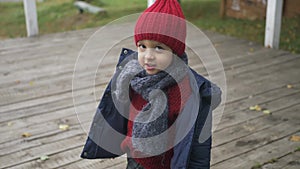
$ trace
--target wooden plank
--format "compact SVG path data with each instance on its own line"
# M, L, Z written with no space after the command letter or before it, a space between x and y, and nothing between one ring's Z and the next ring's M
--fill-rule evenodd
M11 90L9 89L0 89L1 94L5 100L3 98L1 105L5 111L6 110L5 106L9 109L13 106L17 106L17 104L25 105L21 102L34 102L34 100L57 95L64 93L72 93L72 75L63 76L65 75L58 77L58 79L48 79L37 81L30 81L27 83L22 84L24 85L19 85ZM77 77L82 81L76 81L76 85L73 90L76 91L82 89L89 88L92 92L95 86L92 82L96 81L96 86L102 85L107 83L111 77L113 73L114 69L108 69L106 73L104 74L105 78L98 78L94 79L95 73L91 73L89 76L84 74ZM52 85L48 86L51 81Z
M43 161L39 160L39 159L31 161L30 161L16 166L10 167L15 169L30 168L35 168L37 167L45 169L46 168L61 168L65 165L69 164L71 160L69 159L75 159L79 160L79 155L81 152L82 148L80 147L81 148L76 148L72 149L62 152L55 154L49 156L49 160Z
M13 120L32 116L37 115L53 112L70 108L74 107L73 99L71 93L67 93L65 94L52 96L46 99L40 100L36 101L38 102L40 101L40 104L27 102L28 104L30 104L25 107L14 108L13 106L11 110L8 111L2 112L1 113L0 126L5 125ZM86 89L82 90L76 91L76 105L78 106L84 104L91 103L90 99L88 99L92 96L89 94L91 94L89 89ZM103 93L105 85L104 87L99 87L99 93ZM94 102L98 102L100 98L96 98L98 99Z
M24 140L20 140L20 143L17 143L17 148L15 148L15 146L16 142L12 143L10 148L7 147L8 153L10 150L10 153L5 154L1 154L1 156L3 155L8 156L12 156L16 153L27 150L34 149L38 149L38 148L47 144L51 144L58 141L65 139L69 139L71 140L77 136L83 136L83 139L84 138L88 137L86 136L87 134L83 132L81 127L77 125L73 125L75 126L70 127L70 129L66 131L61 131L54 134L45 133L45 135L49 135L47 136L32 136L36 138L29 137ZM75 147L67 150L66 151L70 151L73 152L73 156L74 154L76 155L69 158L64 157L66 156L61 157L57 157L57 154L64 153L65 151L62 151L58 153L55 153L51 155L55 158L63 158L59 160L64 162L68 164L80 160L79 155L81 153L74 153L73 151L78 148L82 150L83 140L81 145ZM41 162L38 158L37 160L32 160L24 161L24 163L20 164L20 167L23 167L23 165L27 166L26 163L28 163L28 165L33 165L31 164L37 165ZM46 152L41 152L41 154L48 154L48 151L44 151ZM91 125L90 124L85 122L84 125L87 124ZM74 141L78 142L78 139ZM4 149L0 151L5 151L5 149ZM36 145L32 144L36 143ZM49 131L44 131L47 132Z
M31 161L20 165L14 166L14 169L29 168L33 168L37 166L41 167L42 168L66 168L64 169L71 168L97 168L101 169L114 168L119 168L117 167L125 168L127 162L126 161L126 157L123 156L118 158L112 159L85 160L81 159L80 160L79 156L82 150L82 146L77 148L58 153L51 156L49 156L49 160L42 162L39 160Z
M88 29L80 30L76 30L51 34L40 35L34 38L21 38L9 39L1 40L0 43L0 52L1 54L3 50L13 52L15 49L28 47L29 50L31 46L35 46L38 44L44 45L45 44L52 44L64 41L66 41L66 43L71 42L75 42L73 41L80 42L84 41L100 28L90 28ZM72 44L75 45L77 44Z
M43 146L54 144L57 142L65 139L72 140L77 143L81 143L81 145L78 145L73 148L67 149L66 151L64 150L60 150L60 148L55 146L55 150L59 152L57 153L53 153L50 155L48 150L44 149L42 149L46 151L41 151L40 154L49 154L49 156L60 159L60 161L65 163L69 163L73 162L70 160L76 160L74 161L80 160L79 157L79 153L73 153L74 149L78 149L79 147L82 151L82 145L84 142L86 138L86 133L84 133L79 125L73 125L75 126L71 126L69 130L65 131L60 131L55 134L47 133L50 131L45 131L45 135L49 135L47 136L35 136L27 138L23 140L18 144L16 149L15 146L15 141L10 145L14 145L14 146L10 147L7 147L8 152L7 150L6 154L1 153L1 156L5 155L6 156L15 156L15 154L24 151L29 151L32 149L41 149ZM11 165L15 167L15 165L20 165L20 167L24 167L22 166L27 163L30 165L34 164L35 165L39 165L41 161L38 159L34 160L30 159L24 161L20 164L10 163ZM66 152L71 151L73 155L72 157L67 157L65 156L61 157L57 157L57 156L57 154ZM80 141L76 140L77 136L81 136L82 140ZM6 149L1 149L1 151L6 151ZM36 143L36 145L32 144Z
M295 123L292 124L288 121L257 132L253 134L243 137L231 142L225 144L221 146L216 147L212 154L212 165L219 166L223 163L227 163L232 159L237 157L238 158L248 153L254 155L250 152L256 149L260 149L265 146L272 144L274 142L281 140L288 142L288 138L292 135L300 131L300 129L295 127ZM296 143L292 145L294 150L300 145L300 143ZM241 168L247 168L241 164L245 164L249 165L249 163L244 163L240 164L236 164ZM288 147L285 153L287 154L291 152L291 151ZM224 168L229 168L229 166L223 165ZM259 160L259 156L253 158ZM230 164L231 166L234 164Z
M297 152L293 152L277 159L272 160L275 162L269 162L267 161L261 165L264 168L268 168L289 169L294 169L299 168L300 164L300 151L295 151Z
M289 139L291 135L287 135L286 137L276 140L270 143L258 148L255 148L251 150L250 151L222 162L217 164L214 164L210 167L213 169L235 168L250 168L258 164L268 161L272 159L275 159L283 155L289 154L289 153L294 151L297 147L299 147L300 142L293 142L289 141Z
M243 113L244 111L247 117L247 114L249 119L248 119L244 121L240 121L239 115L231 115L231 118L237 119L238 123L229 127L223 127L213 133L214 138L213 143L213 147L217 148L217 147L235 140L236 139L241 138L259 131L262 130L266 129L275 125L280 125L278 124L285 122L283 121L288 121L295 125L296 121L292 118L297 118L298 112L299 107L298 104L294 104L296 105L286 107L285 109L277 111L271 111L273 115L267 115L262 112L256 112L244 110ZM277 106L274 103L271 102L268 106ZM285 115L283 118L282 115L283 111ZM253 114L257 117L253 118L253 115L252 115L249 114ZM228 117L227 113L224 118ZM220 124L224 122L222 121L221 120Z
M267 7L266 23L265 34L265 47L273 48L278 49L279 47L280 34L281 26L281 21L283 4L283 0L268 0Z
M0 144L9 142L18 139L22 138L22 133L28 132L33 135L37 135L42 134L47 131L58 131L58 125L66 123L70 125L75 125L79 123L79 120L87 119L90 123L96 110L95 103L91 103L82 105L76 107L78 114L75 113L73 107L64 110L60 110L56 112L52 112L44 114L37 116L28 117L26 118L13 120L11 121L12 125L11 126L7 125L1 128L2 132L1 133L1 139ZM79 115L81 119L78 119Z
M39 32L38 25L37 15L36 4L35 0L23 0L25 16L27 32L28 37L34 36L38 35Z
M52 112L38 116L34 116L21 119L12 120L10 125L2 126L1 130L4 130L1 134L1 143L6 143L13 140L17 139L21 139L24 132L28 132L33 135L37 135L42 134L47 131L57 131L59 124L62 124L66 123L70 125L74 125L79 124L79 120L86 120L91 122L96 109L95 107L95 103L91 103L93 104L88 104L77 106L76 109L78 111L76 115L73 107L65 110L61 110L56 112Z
M81 160L73 163L67 166L62 167L65 169L82 168L87 168L94 169L92 168L107 169L122 169L126 168L126 166L127 162L126 157L120 156L122 157L114 158L116 159L98 160Z
M224 129L224 128L236 125L236 124L249 121L249 120L254 119L258 117L264 116L264 114L263 113L251 112L247 106L244 110L229 114L225 114L222 118L221 122L219 123L218 128ZM280 112L284 110L289 107L299 104L299 97L300 99L299 92L297 94L293 94L289 96L286 96L270 102L262 103L257 103L261 106L265 108L266 108L272 112L278 111Z
M252 93L248 97L242 98L236 98L238 99L231 102L227 102L226 104L224 114L229 114L233 113L234 114L239 112L248 110L250 106L253 106L259 104L266 104L279 99L283 97L289 96L292 94L299 93L300 82L296 83L294 83L294 88L290 89L287 88L287 85L282 85L274 88L270 88L267 90L260 91L256 91ZM229 112L231 113L226 113Z
M58 129L58 125L54 130L50 131L48 127L44 132L39 134L37 133L28 138L22 138L20 137L16 139L6 143L0 144L0 148L1 152L0 151L0 156L8 156L12 155L17 152L27 149L29 149L47 144L49 144L53 142L58 141L62 139L66 139L71 138L75 136L87 134L82 131L82 130L78 124L75 124L67 123L71 125L69 129L66 131L62 131ZM41 127L45 127L45 125Z
M52 143L43 145L39 147L35 147L30 149L17 152L10 156L4 156L0 158L0 167L4 168L7 167L11 167L22 164L25 162L31 161L39 159L42 155L51 155L56 153L61 152L81 146L85 139L85 137L81 136L76 136L73 138L63 139Z
M297 73L299 70L296 65L299 64L299 60L292 60L285 63L280 64L280 67L279 67L275 65L272 66L267 69L257 70L253 72L249 72L237 75L232 78L231 81L227 81L227 85L229 86L231 85L235 86L236 84L243 85L245 89L241 90L232 90L235 92L230 92L230 90L226 91L228 92L228 96L227 98L229 102L235 98L239 98L242 96L249 96L251 95L253 90L267 90L274 87L278 85L285 85L290 84L297 83ZM271 73L275 73L276 71L276 76L272 76L273 74ZM265 84L265 82L268 82L268 85Z

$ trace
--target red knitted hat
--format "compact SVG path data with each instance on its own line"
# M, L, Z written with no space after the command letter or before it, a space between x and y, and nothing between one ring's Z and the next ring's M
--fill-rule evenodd
M156 0L156 2L150 7L145 10L141 15L137 21L134 32L134 37L136 45L139 40L154 40L162 43L166 45L171 48L174 53L178 56L182 56L185 50L186 28L186 21L179 3L175 0Z

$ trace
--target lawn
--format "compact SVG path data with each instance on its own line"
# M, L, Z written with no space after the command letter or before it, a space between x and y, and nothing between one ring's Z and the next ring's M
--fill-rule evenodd
M146 0L89 0L95 5L99 5L107 10L107 14L96 15L87 13L79 14L78 10L73 5L74 0L44 0L44 2L37 3L39 26L40 34L44 34L71 30L75 30L93 27L99 27L123 16L136 13L141 12L145 9L147 4ZM259 20L253 21L229 18L220 18L219 14L220 0L182 0L182 6L187 20L204 30L208 30L257 42L263 45L265 24L264 20ZM26 32L24 16L23 3L0 3L0 39L22 37L26 36ZM295 53L300 53L300 16L293 18L283 18L282 23L282 28L280 44L280 48Z

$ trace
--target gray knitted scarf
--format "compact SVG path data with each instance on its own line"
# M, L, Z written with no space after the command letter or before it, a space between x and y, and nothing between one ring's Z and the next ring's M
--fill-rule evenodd
M132 135L132 144L134 149L146 155L158 155L167 150L168 141L167 140L166 134L161 134L168 129L168 98L166 94L167 88L174 85L182 80L187 74L188 68L184 62L180 59L178 57L174 57L172 64L164 70L154 75L149 75L145 72L136 59L129 61L124 67L117 79L116 89L115 93L117 99L126 99L126 92L128 92L128 84L130 83L131 88L140 95L148 102L138 114L134 120L133 124Z

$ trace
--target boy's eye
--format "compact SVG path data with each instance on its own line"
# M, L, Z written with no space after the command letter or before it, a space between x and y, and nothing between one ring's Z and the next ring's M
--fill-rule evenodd
M155 49L157 51L163 51L164 49L164 48L160 46L156 46Z
M146 46L142 44L139 44L138 47L142 49L146 49Z

